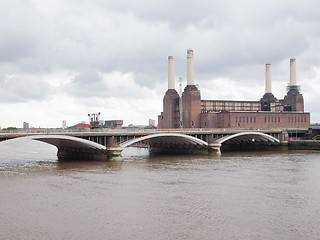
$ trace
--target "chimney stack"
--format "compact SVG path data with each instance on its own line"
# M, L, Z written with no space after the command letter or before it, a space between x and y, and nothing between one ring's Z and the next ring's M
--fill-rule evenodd
M175 78L174 71L174 58L173 56L169 56L168 59L168 89L175 89L175 81L174 76Z
M195 85L194 80L194 63L193 54L193 50L189 49L187 51L187 85Z
M265 93L272 93L271 88L271 64L266 64L265 80Z
M296 60L295 58L291 58L290 61L290 84L288 85L292 86L296 86L297 85L296 82Z

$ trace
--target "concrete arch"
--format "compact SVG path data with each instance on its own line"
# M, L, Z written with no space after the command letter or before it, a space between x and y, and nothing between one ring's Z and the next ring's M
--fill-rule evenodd
M195 137L183 134L175 133L159 133L157 134L153 134L133 139L120 144L120 146L122 149L139 142L142 141L146 142L150 145L157 145L161 144L176 145L176 144L180 145L189 144L195 146L208 146L208 143L202 140Z
M51 145L56 146L59 150L62 149L67 149L67 148L71 149L80 148L78 149L98 150L106 150L106 147L100 144L87 140L75 137L62 135L42 135L38 136L39 135L30 137L34 140L35 140L47 143Z
M216 142L222 144L226 142L239 143L247 142L265 143L280 143L280 141L276 138L270 135L264 133L258 132L242 132L235 134L226 136L218 139Z
M59 160L108 160L108 152L106 151L106 147L100 144L87 140L75 137L62 135L38 135L36 136L31 136L31 139L47 143L51 145L56 146L58 150L57 155Z

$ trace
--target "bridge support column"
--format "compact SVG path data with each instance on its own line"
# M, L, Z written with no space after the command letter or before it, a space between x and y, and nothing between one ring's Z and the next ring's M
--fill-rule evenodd
M284 131L280 134L279 139L281 144L284 145L288 145L289 137L289 135L287 131Z
M124 160L122 158L121 151L122 153L122 148L118 146L110 146L112 147L107 147L106 150L106 154L109 160L114 161L120 161Z
M221 155L221 149L220 151L221 145L221 144L217 142L212 142L214 143L209 143L208 145L208 149L209 153L214 153L220 155Z
M109 160L114 161L121 161L123 160L121 154L122 150L123 150L120 146L116 144L114 136L112 136L107 138L106 149L106 154Z

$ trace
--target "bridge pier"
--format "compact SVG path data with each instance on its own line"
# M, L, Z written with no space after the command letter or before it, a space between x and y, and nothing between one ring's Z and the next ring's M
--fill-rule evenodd
M214 139L213 134L207 136L208 147L208 151L209 153L213 153L219 155L221 155L221 143L216 142Z
M106 155L108 158L108 160L115 161L123 161L121 153L123 149L117 144L116 145L115 137L113 136L111 136L107 138L106 144L106 148L105 153L106 151Z
M211 143L208 144L208 149L209 153L214 153L220 155L221 155L221 149L220 151L221 146L221 143L215 142Z
M112 147L107 147L105 151L106 153L106 157L107 155L108 160L115 161L121 161L123 160L122 157L121 153L123 149L121 147L117 146L110 146Z

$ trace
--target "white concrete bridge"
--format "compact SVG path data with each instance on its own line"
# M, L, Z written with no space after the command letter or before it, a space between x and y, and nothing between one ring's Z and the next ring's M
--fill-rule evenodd
M224 145L273 145L281 143L279 139L271 135L262 132L254 131L249 131L247 132L241 132L225 134L210 134L202 132L194 136L179 132L154 132L147 134L139 134L130 137L125 135L117 136L111 135L111 136L94 134L94 136L86 136L87 140L83 137L54 134L50 134L42 135L36 134L28 137L34 140L41 141L55 146L58 150L57 154L59 159L120 159L122 150L127 147L139 144L149 147L152 152L180 153L189 154L187 153L210 152L220 154L220 147ZM278 134L279 138L282 135Z

